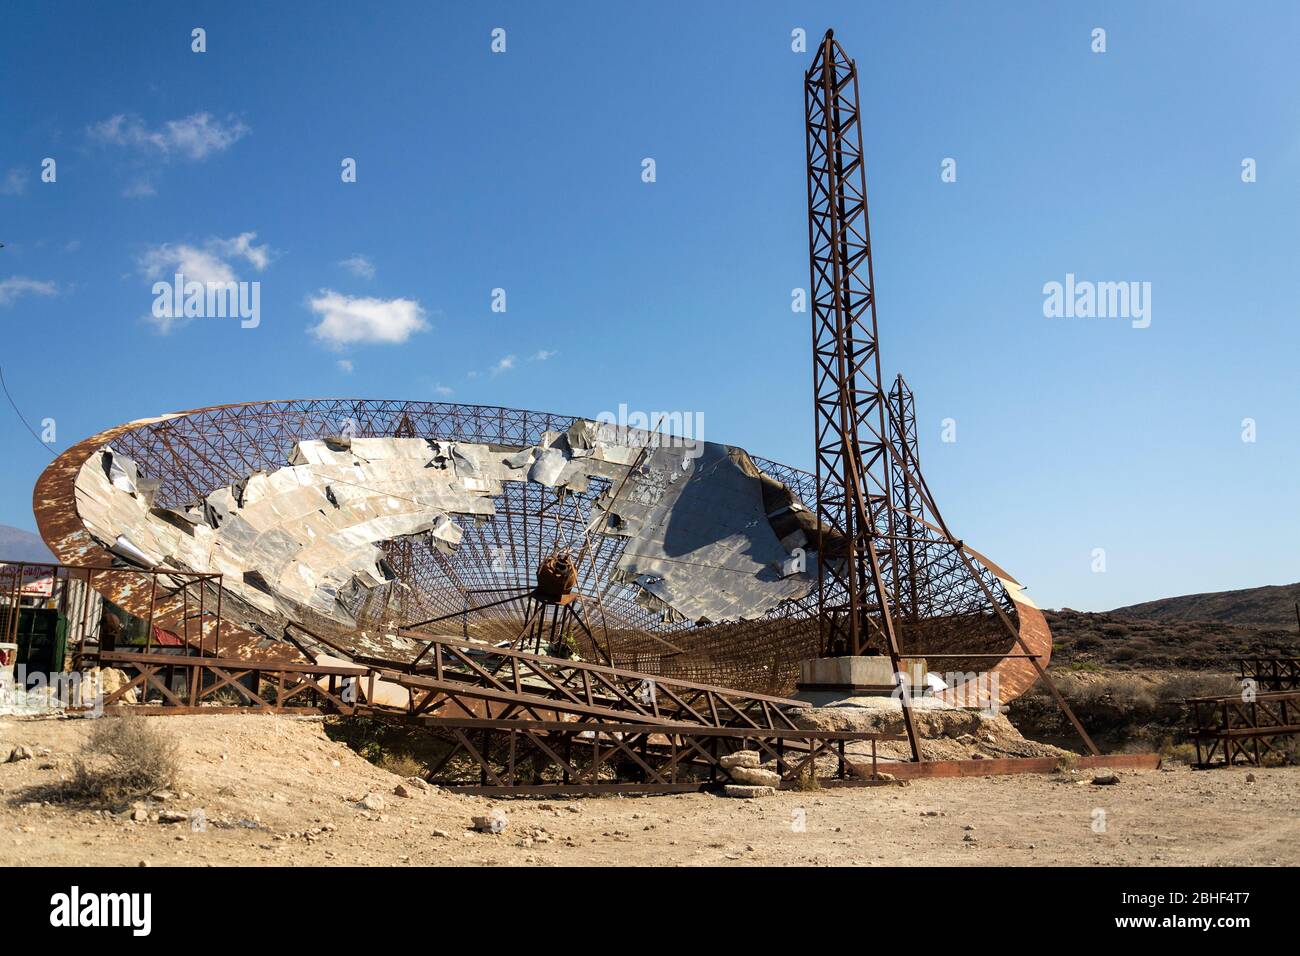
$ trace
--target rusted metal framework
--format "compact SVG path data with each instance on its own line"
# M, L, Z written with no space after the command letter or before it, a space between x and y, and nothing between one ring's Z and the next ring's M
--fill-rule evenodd
M1300 658L1248 658L1238 660L1242 682L1253 681L1257 688L1273 692L1300 689Z
M651 677L645 673L473 643L453 638L431 637L417 662L402 671L380 670L381 677L407 690L409 716L472 715L501 719L517 716L540 719L543 714L590 718L756 729L796 729L792 714L808 706L805 702L663 677Z
M1212 766L1217 760L1230 766L1238 762L1260 766L1268 756L1280 752L1280 741L1300 734L1300 691L1293 690L1267 693L1244 692L1238 694L1187 699L1192 724L1190 734L1197 752L1197 766Z
M100 705L106 708L124 707L133 695L132 712L173 713L210 713L251 709L264 712L325 713L352 714L365 694L373 694L375 675L371 668L356 665L283 662L254 662L203 655L104 651L97 657L101 666L118 668L128 675L128 680L104 695Z
M780 775L782 788L797 788L809 777L817 777L820 786L875 785L887 780L879 775L876 751L877 742L902 739L900 735L808 730L751 730L636 723L577 723L570 721L424 718L421 725L448 738L450 747L428 770L427 779L439 785L487 795L570 793L664 793L693 791L735 782L721 759L738 750L755 750ZM847 747L871 748L850 758Z
M26 596L39 598L41 606L56 610L67 622L67 643L72 667L78 667L83 658L97 658L101 649L115 650L115 636L105 632L104 619L96 599L98 591L134 596L143 627L143 650L146 654L161 640L171 638L189 654L220 653L222 587L220 574L100 565L71 566L59 563L19 562L0 563L0 641L9 642L16 640L21 599Z
M890 441L879 354L856 66L828 30L805 77L805 90L817 513L822 526L840 532L832 544L824 532L818 562L818 611L823 650L828 654L862 654L874 634L883 637L886 650L897 665L898 647L884 578L893 561L892 541L894 524L890 492Z
M1099 752L1020 633L1009 596L948 530L920 471L916 456L914 403L901 375L894 384L892 405L882 377L856 65L828 29L805 76L805 99L817 506L822 529L818 567L817 606L822 653L859 655L874 647L888 654L900 684L905 680L900 661L905 655L900 635L905 621L912 622L908 643L939 650L926 657L972 660L987 657L966 646L945 651L944 633L960 642L999 626L1048 687L1092 753ZM910 708L903 709L914 759L921 759Z
M907 459L919 469L919 444L916 424L914 395L900 372L889 392L889 403L894 445L904 453L892 457L890 463L890 500L897 503L896 513L900 540L896 555L897 571L894 580L894 601L900 620L915 628L929 609L931 579L921 562L923 547L929 536L924 503L907 476Z

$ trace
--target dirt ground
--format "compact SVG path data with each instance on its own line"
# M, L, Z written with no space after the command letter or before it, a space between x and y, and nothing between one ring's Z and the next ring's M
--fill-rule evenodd
M19 743L33 748L34 758L0 765L0 866L16 865L515 865L1295 865L1300 864L1300 768L1258 769L1249 783L1246 769L1122 773L1118 786L1094 786L1088 773L922 781L903 786L779 793L763 800L732 800L705 794L548 800L491 800L432 790L406 799L392 792L402 781L327 737L320 719L217 715L150 718L179 742L184 772L173 797L140 804L136 815L32 802L33 790L67 776L91 723L85 720L0 718L0 758ZM473 832L470 817L502 809L509 823L501 835ZM202 809L207 829L156 822L159 811L185 816ZM369 793L382 798L369 809L357 805Z

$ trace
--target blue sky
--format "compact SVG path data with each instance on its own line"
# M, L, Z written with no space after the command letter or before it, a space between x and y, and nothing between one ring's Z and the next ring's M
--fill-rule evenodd
M809 54L791 51L791 30L806 29L811 46L830 25L860 67L882 352L888 375L902 369L917 394L923 468L954 532L1019 576L1042 606L1102 609L1166 595L1300 581L1295 476L1300 470L1296 388L1300 186L1300 9L1292 4L820 3L313 4L311 13L268 4L7 4L0 44L0 363L19 406L30 421L56 420L55 451L112 424L173 410L244 400L345 395L498 404L593 416L616 408L703 412L706 437L806 468L812 464L809 316L791 311L791 290L808 284L801 82ZM158 328L150 285L174 260L262 284L260 325L207 317ZM1071 274L1090 280L1150 282L1150 327L1121 318L1045 318L1043 285ZM30 488L51 455L3 408L0 522L31 529ZM357 182L340 182L342 158L357 160ZM207 53L191 52L192 28L207 30ZM491 30L506 30L506 53L491 52ZM941 441L942 419L956 419L956 442ZM506 290L507 312L492 312L492 289ZM56 182L40 181L44 158L56 159ZM1243 159L1255 159L1258 181L1242 182ZM1106 29L1106 52L1091 52L1095 27ZM957 181L940 180L944 159L956 159ZM1242 419L1256 420L1256 441L1242 441ZM645 157L655 159L656 182L641 181ZM336 341L359 334L405 341Z

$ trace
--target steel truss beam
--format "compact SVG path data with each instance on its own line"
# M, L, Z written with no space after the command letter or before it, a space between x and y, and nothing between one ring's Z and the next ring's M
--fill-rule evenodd
M721 759L738 750L755 750L780 775L782 788L802 786L810 776L824 783L871 785L886 782L877 772L876 744L903 739L901 735L788 729L713 728L687 725L629 723L590 723L554 720L421 718L418 723L448 739L449 749L430 767L426 779L433 783L470 792L502 795L585 792L683 792L736 782ZM850 744L871 745L868 753L849 754ZM834 762L831 774L824 773L825 763Z
M1280 741L1300 735L1300 690L1256 694L1248 693L1188 699L1186 703L1191 710L1192 725L1190 733L1197 751L1197 766L1211 766L1218 759L1228 766L1240 762L1260 767L1266 756L1278 751Z
M408 690L408 704L404 712L409 715L473 715L496 720L519 714L534 719L560 714L583 719L618 720L660 724L687 724L717 728L736 727L752 730L797 729L791 715L809 706L805 702L668 678L657 678L644 673L442 637L431 637L419 658L420 663L403 672L380 668L380 677Z

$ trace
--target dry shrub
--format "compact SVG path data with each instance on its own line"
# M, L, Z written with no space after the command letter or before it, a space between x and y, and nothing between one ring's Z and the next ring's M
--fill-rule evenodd
M1159 750L1159 754L1164 762L1191 765L1196 764L1196 752L1194 744L1187 742L1174 742L1173 737L1166 736Z
M375 761L377 766L384 770L403 778L422 777L428 772L429 768L410 755L385 752Z
M75 762L74 776L67 789L69 797L110 803L126 801L172 785L178 774L178 748L173 739L141 718L132 716L105 718L94 721L94 727Z
M1067 773L1076 769L1079 761L1079 755L1072 753L1067 753L1059 756L1053 772L1060 773Z
M810 765L802 770L797 779L796 789L800 791L809 792L818 791L822 789L820 780L817 775L815 768Z
M1172 701L1179 701L1194 697L1224 696L1242 693L1242 689L1238 678L1231 675L1211 673L1177 673L1165 677L1161 683L1160 688L1162 698Z

